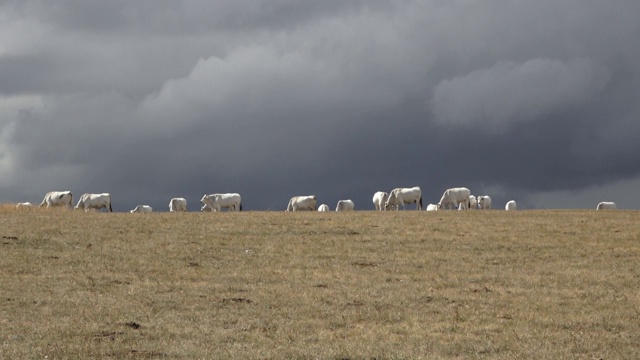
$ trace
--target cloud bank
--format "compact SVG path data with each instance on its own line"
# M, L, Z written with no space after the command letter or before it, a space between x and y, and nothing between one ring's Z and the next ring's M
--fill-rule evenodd
M203 192L241 192L248 210L284 209L291 195L315 194L332 208L339 199L353 198L357 209L372 209L373 192L403 186L421 186L427 203L437 201L446 187L467 186L476 194L491 194L497 204L516 198L520 208L553 208L582 207L594 200L593 189L602 189L603 194L639 193L633 187L640 177L640 145L635 138L639 130L640 45L636 45L640 33L635 14L640 13L640 3L622 0L606 2L573 0L526 2L491 0L481 2L457 1L136 1L91 2L26 0L0 3L0 174L0 201L40 201L46 191L112 192L115 211L126 211L143 202L164 210L172 196L186 196L193 211ZM640 195L633 195L615 200L621 208L636 208Z

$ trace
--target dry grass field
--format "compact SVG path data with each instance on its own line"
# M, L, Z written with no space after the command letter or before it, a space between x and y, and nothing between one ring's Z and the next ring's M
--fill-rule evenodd
M0 359L134 358L201 359L418 359L423 358L474 359L640 359L640 211L483 211L311 213L274 212L113 214L64 211L15 212L10 205L0 209Z

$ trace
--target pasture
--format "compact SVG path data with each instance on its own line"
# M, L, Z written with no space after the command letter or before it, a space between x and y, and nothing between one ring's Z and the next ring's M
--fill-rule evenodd
M587 210L388 212L359 211L347 213L298 212L162 213L141 214L43 210L17 212L7 206L0 213L0 359L126 358L215 359L316 358L323 359L515 358L558 359L628 359L640 357L640 211L603 211Z

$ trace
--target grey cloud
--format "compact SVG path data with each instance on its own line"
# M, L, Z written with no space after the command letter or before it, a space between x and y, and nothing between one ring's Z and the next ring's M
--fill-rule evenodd
M468 186L474 194L491 194L497 203L515 198L524 207L561 207L571 195L588 196L582 189L617 187L632 186L640 175L636 135L640 107L634 98L640 89L637 38L640 32L635 18L640 2L559 1L523 2L495 0L483 2L449 1L281 1L247 2L238 1L48 2L41 1L5 2L0 9L3 20L0 38L0 141L1 201L38 201L45 191L70 189L76 193L110 191L119 212L143 202L164 210L170 196L187 196L192 211L203 192L233 191L242 193L248 209L284 209L290 195L314 194L333 208L338 199L353 198L358 209L370 209L373 192L401 186L422 186L426 202L435 202L446 187ZM536 201L536 194L555 194L544 201Z

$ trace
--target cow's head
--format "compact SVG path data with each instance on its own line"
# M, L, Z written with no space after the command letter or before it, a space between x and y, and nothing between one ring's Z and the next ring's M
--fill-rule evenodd
M204 202L208 199L208 195L206 193L204 194L203 195L203 196L200 201L202 203L206 203Z
M395 205L397 197L396 191L395 190L391 192L390 192L385 203L385 208L387 208L387 210L390 206Z
M484 206L485 202L486 201L485 196L478 196L477 199L477 205L482 208Z

